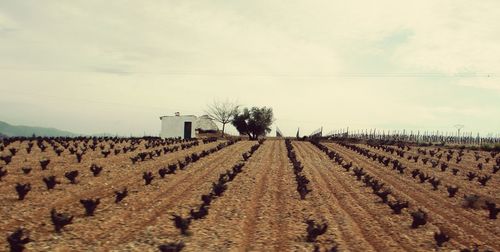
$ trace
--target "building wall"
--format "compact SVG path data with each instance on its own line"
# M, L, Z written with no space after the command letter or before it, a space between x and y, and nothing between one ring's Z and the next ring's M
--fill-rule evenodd
M184 138L184 122L191 122L192 124L191 135L193 138L196 137L195 132L196 125L195 124L196 120L196 116L185 115L187 116L165 116L160 118L162 122L161 130L160 135L161 138L175 138L179 137Z

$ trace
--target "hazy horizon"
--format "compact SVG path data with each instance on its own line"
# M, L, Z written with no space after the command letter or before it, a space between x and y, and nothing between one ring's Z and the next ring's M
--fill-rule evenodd
M410 130L456 132L454 125L464 124L463 132L500 134L500 36L497 25L500 21L500 2L489 0L474 2L459 0L406 2L393 0L368 3L364 1L256 1L246 2L224 1L211 2L199 1L105 1L24 1L4 0L0 5L0 120L15 125L50 127L82 134L159 135L161 116L175 113L203 115L208 104L215 100L235 101L245 107L266 106L273 108L276 121L272 128L279 127L285 135L294 135L299 127L303 136L323 126L325 132L347 127L351 129ZM236 133L233 127L228 132Z

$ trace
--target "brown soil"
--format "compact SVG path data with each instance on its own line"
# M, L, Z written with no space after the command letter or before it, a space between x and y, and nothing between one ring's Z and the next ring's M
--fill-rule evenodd
M293 148L304 168L302 172L310 181L308 186L312 191L302 201L296 189L297 185L284 140L267 140L246 163L241 157L257 142L244 140L214 153L163 179L159 177L157 170L188 155L215 147L219 142L205 144L165 155L133 165L129 158L146 149L142 145L133 152L103 158L99 149L87 153L81 163L77 163L75 156L65 152L58 158L50 148L43 153L35 146L31 155L25 152L26 143L9 145L21 149L9 165L0 164L9 172L0 183L0 234L5 237L21 226L29 230L32 242L27 245L27 251L158 251L158 245L182 241L185 245L184 251L313 251L316 244L322 251L337 245L340 251L417 251L458 250L478 244L483 249L500 250L500 227L497 220L489 220L485 209L466 209L462 207L463 194L467 192L498 200L500 184L496 173L486 187L467 181L464 176L465 171L477 170L473 153L466 153L462 164L454 165L452 160L449 168L458 167L464 173L454 177L450 171L442 172L420 162L415 162L363 145L359 146L379 154L399 160L409 167L406 174L401 174L335 143L323 143L330 149L340 154L344 160L364 169L369 174L386 184L395 198L409 201L410 208L397 215L361 182L309 142L293 142ZM201 204L201 195L209 193L213 182L217 182L219 175L241 162L245 163L243 169L228 186L223 195L214 199L205 218L192 221L188 236L181 235L172 220L172 213L188 217L190 211ZM63 229L62 233L56 234L50 221L50 211L52 207L75 216L74 222ZM306 242L307 219L329 224L326 233L319 236L315 243ZM408 173L416 168L440 178L443 184L435 191L428 183L420 184ZM429 214L429 222L423 227L412 229L410 212L421 208ZM102 198L94 217L86 217L79 200L86 198ZM14 188L16 182L31 183L33 188L24 201L18 201ZM433 235L438 230L445 231L452 239L441 248L436 247ZM41 178L55 174L62 183L48 192ZM128 187L129 196L119 204L114 204L114 191ZM64 173L71 170L79 170L78 183L73 186L64 177ZM448 183L461 187L457 197L449 199L445 187ZM104 166L104 172L94 178L88 167L93 163ZM151 185L145 186L141 175L145 171L152 171L155 177ZM52 161L47 170L42 171L38 162L42 157L49 157ZM24 175L20 169L26 165L34 168L29 175ZM6 241L4 237L0 241L0 251L9 250ZM492 162L485 167L485 174L489 174ZM407 155L418 155L415 147ZM129 146L124 142L117 146ZM481 153L484 158L489 153Z

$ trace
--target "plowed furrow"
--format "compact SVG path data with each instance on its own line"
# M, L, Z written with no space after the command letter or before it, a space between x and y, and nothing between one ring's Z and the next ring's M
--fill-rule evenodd
M435 192L422 188L409 178L384 170L385 168L378 167L354 152L335 144L326 145L343 155L346 161L351 161L355 164L361 166L371 173L377 176L395 190L394 194L409 200L412 205L420 207L428 212L431 221L437 225L447 230L458 243L463 244L486 244L499 250L500 244L497 238L500 233L499 227L495 227L488 223L486 216L482 217L478 217L476 213L471 213L463 209L459 206L451 204L443 199L443 196L435 195Z
M310 184L312 191L308 199L314 207L326 210L325 212L321 212L321 216L327 219L331 230L335 235L334 239L341 249L346 250L382 251L386 247L369 239L366 231L362 230L362 223L359 215L353 213L352 209L347 209L336 196L332 187L314 168L317 164L307 154L303 143L294 142L293 145L299 159L304 165L303 173L311 180Z
M272 141L273 145L269 152L267 158L261 161L252 160L249 165L266 171L265 179L268 181L260 181L259 187L262 191L257 191L253 197L256 201L256 206L254 209L252 203L246 207L251 214L246 216L245 227L252 227L246 233L243 245L239 248L246 251L260 251L267 250L282 251L290 249L288 241L293 241L295 237L290 236L290 232L287 232L288 221L287 216L298 216L291 212L290 206L286 201L287 195L291 201L292 199L293 188L284 188L284 182L293 183L291 173L287 174L283 178L284 169L287 169L287 160L285 147L282 141ZM269 159L269 162L264 161Z
M481 196L496 197L500 197L497 194L499 190L495 187L495 183L494 179L489 181L486 187L481 185L478 181L467 181L465 174L466 172L462 170L459 175L455 176L449 171L457 165L451 164L447 171L448 172L443 172L438 168L433 168L423 164L424 163L416 163L400 157L383 151L374 149L364 145L360 145L362 148L367 149L374 153L375 153L398 160L403 164L408 167L409 171L417 168L422 171L441 180L443 185L456 185L466 189L468 193L472 193ZM441 190L444 194L448 194L442 185ZM427 185L430 187L430 184ZM473 172L477 172L477 170Z
M112 247L125 241L132 235L148 226L152 225L160 216L165 216L167 208L180 203L182 198L192 196L194 188L195 189L206 180L209 174L218 171L220 165L226 162L231 162L251 145L247 142L242 142L226 148L203 159L189 166L188 170L180 171L175 175L168 178L159 185L154 188L148 186L144 186L136 193L126 198L127 203L117 207L114 211L107 211L102 213L96 212L96 216L92 218L81 218L75 219L75 223L69 227L69 232L63 233L63 236L76 236L80 239L73 241L64 240L59 246L66 246L65 242L70 242L74 245L79 245L81 249L90 246L98 246L104 250L108 250Z
M181 204L186 198L190 199L199 197L201 188L200 184L205 184L205 187L209 187L211 184L220 173L228 169L240 159L242 153L248 150L253 143L244 141L241 145L237 143L237 146L230 146L201 160L194 164L190 165L188 172L190 174L177 183L168 187L165 192L153 197L148 197L149 202L152 201L152 206L143 208L152 213L141 216L133 223L127 223L127 230L114 237L107 242L104 248L112 247L126 242L132 239L136 236L138 230L142 230L147 227L152 226L161 218L170 220L171 216L167 211L173 206Z
M279 174L278 169L286 160L286 156L279 152L283 151L283 143L278 141L266 141L262 147L249 159L244 168L242 174L237 176L234 181L230 182L227 190L222 197L212 202L209 214L206 218L192 224L193 236L186 239L187 243L186 251L199 251L203 249L213 251L285 251L290 250L289 244L294 238L286 235L294 232L286 228L290 221L289 219L292 214L288 214L290 201L284 205L280 205L280 196L286 193L292 194L293 187L283 192L278 192L278 180ZM223 241L217 245L209 242L216 239ZM288 174L290 182L292 175Z
M185 155L201 151L202 149L215 147L216 143L211 145L202 145L205 147L194 148L180 152L175 155L167 155L157 159L155 162L150 162L146 165L140 163L134 166L130 166L129 160L119 163L113 163L111 168L109 164L98 178L87 174L83 179L81 174L77 180L79 184L73 185L67 184L63 175L59 176L57 179L65 184L55 186L57 187L53 190L48 192L45 188L39 189L44 191L31 191L23 202L13 201L14 206L24 209L21 218L11 220L0 225L0 233L4 228L19 225L30 225L35 227L42 220L48 218L49 214L51 208L60 209L78 209L82 211L73 212L74 215L84 211L79 202L80 199L91 198L100 198L104 201L96 211L101 214L115 210L118 206L113 204L115 190L120 190L125 187L129 189L131 196L136 192L144 189L142 177L142 172L150 170L154 172L162 165L182 157ZM5 219L9 219L11 213L3 211L2 216L6 215ZM41 177L38 183L43 183ZM155 174L157 181L159 175ZM89 173L88 169L85 173ZM156 185L156 181L152 182ZM34 195L35 197L29 198Z
M63 183L55 188L63 188L66 190L75 191L73 185L68 185L68 181L64 177L65 172L78 169L80 173L77 179L81 184L93 181L100 178L94 178L89 169L91 164L104 165L104 170L101 175L107 172L116 172L131 164L129 157L134 156L138 153L146 150L142 149L134 152L130 152L123 156L111 154L108 158L104 158L100 153L91 151L85 155L81 163L77 163L75 155L66 155L58 156L53 153L42 153L42 156L47 157L52 161L46 170L41 170L38 160L31 160L8 165L9 174L0 185L0 199L3 199L4 195L10 195L14 197L15 193L12 187L18 182L27 183L31 183L33 188L31 192L46 191L46 187L42 180L43 177L54 175ZM147 160L144 162L139 162L133 167L139 167L148 162L159 162L170 159L173 156L179 156L183 157L185 153L189 153L196 152L216 146L218 143L200 144L189 149L181 150L163 155L152 160ZM21 167L32 167L30 174L26 175L21 172ZM33 154L28 154L26 159L32 159ZM168 146L171 147L180 145L180 144ZM54 199L60 199L57 195ZM35 197L32 201L37 202Z
M494 159L490 160L487 164L484 159L486 157L491 157L489 153L481 153L480 156L482 157L479 161L475 161L475 159L473 155L469 153L468 155L467 153L461 158L463 158L461 162L457 164L455 160L457 155L458 154L454 154L455 159L451 159L450 161L447 161L446 154L443 154L443 157L440 159L436 157L432 157L429 153L425 155L418 152L416 148L413 148L409 151L405 150L405 158L409 155L416 156L414 155L424 156L432 160L438 161L446 163L451 167L457 167L461 169L459 170L478 172L477 163L483 163L484 167L482 172L487 174L491 173L492 168L494 165Z
M356 180L354 176L350 176L349 174L342 171L342 167L336 165L323 153L311 144L307 144L307 156L317 161L317 170L320 175L329 181L334 188L333 193L338 196L341 204L347 206L355 204L353 208L360 210L363 217L363 223L374 232L369 232L370 236L376 236L387 244L390 250L402 250L410 251L419 248L433 249L432 243L427 240L415 239L417 237L427 236L424 229L410 231L408 224L411 218L407 215L393 215L388 206L379 202L379 198L372 194L370 189L361 186L361 182Z

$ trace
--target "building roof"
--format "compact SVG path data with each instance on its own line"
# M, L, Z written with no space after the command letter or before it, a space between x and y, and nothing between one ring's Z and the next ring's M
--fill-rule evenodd
M177 116L173 115L175 116L160 116L160 120L165 117L195 117L196 119L196 116L194 115L181 115Z

